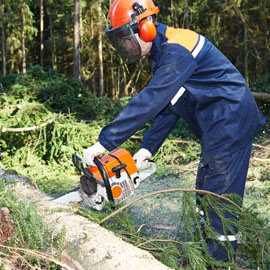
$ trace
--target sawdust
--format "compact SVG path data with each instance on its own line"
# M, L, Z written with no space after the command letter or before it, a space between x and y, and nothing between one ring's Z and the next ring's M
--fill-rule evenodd
M181 221L182 211L182 193L169 193L167 194L162 194L151 197L138 202L130 207L127 211L129 217L133 222L136 227L140 228L140 231L147 236L154 237L158 237L162 235L166 236L166 238L175 238L179 233L179 225ZM153 176L142 182L136 190L134 195L126 201L131 201L143 195L156 191L177 188L185 188L192 185L191 182L193 180L186 181L184 173L168 173L165 179L163 175Z

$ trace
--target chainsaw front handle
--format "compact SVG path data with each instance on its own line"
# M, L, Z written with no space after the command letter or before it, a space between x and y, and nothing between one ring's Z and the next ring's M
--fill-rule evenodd
M149 161L150 166L147 168L143 170L138 172L139 177L142 182L144 180L156 172L156 163L154 161L150 160Z
M95 166L96 165L100 172L103 179L104 185L105 183L105 187L107 194L108 198L110 201L114 201L113 197L110 183L108 177L104 168L102 164L96 156L94 159Z

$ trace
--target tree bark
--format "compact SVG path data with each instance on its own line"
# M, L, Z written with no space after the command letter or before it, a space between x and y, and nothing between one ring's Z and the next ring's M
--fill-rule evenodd
M252 92L253 95L256 101L261 101L270 102L270 94L264 93L260 93Z
M80 44L79 25L80 21L79 20L79 0L74 0L74 18L73 22L74 26L73 33L73 66L74 78L78 80L80 80Z
M55 41L54 37L53 22L53 17L51 3L49 9L50 10L49 15L50 31L51 47L51 61L52 67L53 69L58 68L55 65L56 61L55 60Z
M98 5L98 11L99 23L98 40L98 51L99 69L99 96L103 96L104 92L104 81L103 64L103 59L102 42L102 35L103 31L102 26L102 6L101 8L102 2L103 1L99 0Z
M24 23L24 15L23 0L20 0L21 6L21 34L22 50L22 73L25 74L26 72L26 62L25 45L25 40Z
M3 73L4 77L6 74L6 45L5 28L5 6L3 3L2 8L2 12L1 16L2 24L2 52L3 68Z
M238 35L239 45L240 50L239 53L240 57L239 61L240 67L239 66L240 71L245 78L247 82L249 81L248 70L248 28L247 23L243 14L237 5L234 2L234 7L240 19L238 27L239 27Z
M40 63L41 67L44 67L44 7L43 0L40 0Z
M189 13L188 4L188 0L185 0L185 13L184 20L185 28L188 29L189 29Z

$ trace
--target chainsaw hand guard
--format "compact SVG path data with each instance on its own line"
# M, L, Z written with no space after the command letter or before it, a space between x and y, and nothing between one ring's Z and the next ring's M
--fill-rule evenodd
M94 177L92 173L89 169L84 167L83 164L82 160L78 155L74 154L72 156L72 160L74 165L78 170L82 172L84 176L99 184L103 186L105 186L104 182L99 180ZM97 166L97 164L99 165L99 169L101 169L102 163L101 165L99 161L96 157L94 160L94 161Z

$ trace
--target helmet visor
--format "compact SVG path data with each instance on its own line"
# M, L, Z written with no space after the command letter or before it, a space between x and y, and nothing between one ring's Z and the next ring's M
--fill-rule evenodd
M133 29L131 29L135 26L129 23L122 26L116 28L112 28L111 26L105 29L105 32L112 44L116 49L119 53L122 59L128 64L136 62L140 59L141 55L141 48L134 33Z

